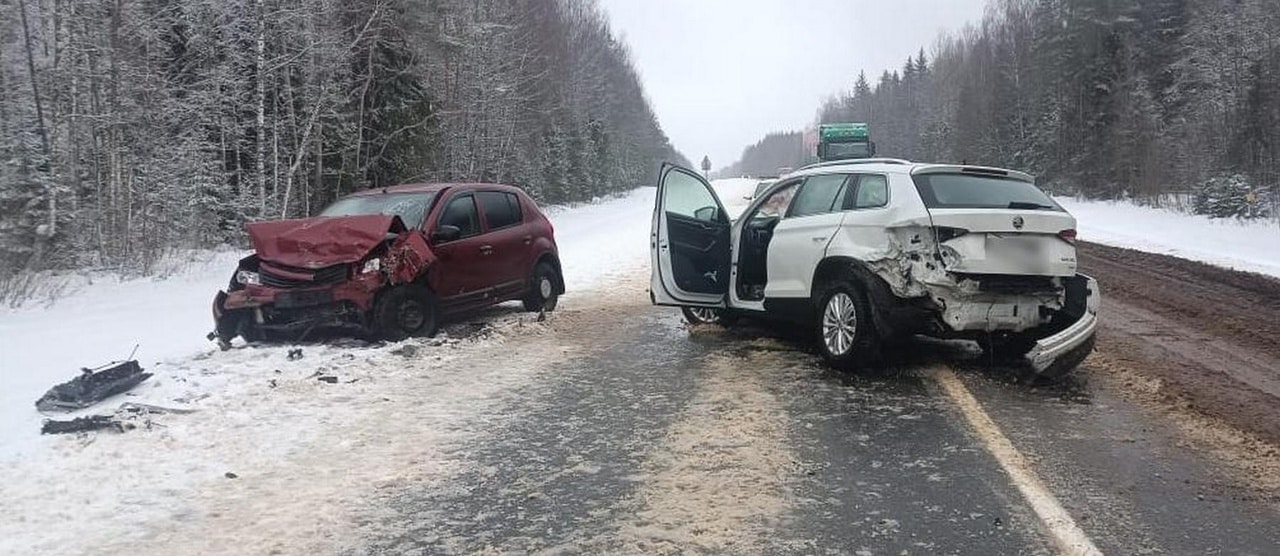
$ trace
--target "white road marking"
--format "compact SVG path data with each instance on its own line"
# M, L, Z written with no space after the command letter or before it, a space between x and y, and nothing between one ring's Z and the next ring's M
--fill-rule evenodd
M1001 431L951 369L941 367L933 370L932 375L959 409L988 450L996 459L1048 530L1062 554L1086 556L1101 556L1101 552L1061 505L1036 474L1032 466Z

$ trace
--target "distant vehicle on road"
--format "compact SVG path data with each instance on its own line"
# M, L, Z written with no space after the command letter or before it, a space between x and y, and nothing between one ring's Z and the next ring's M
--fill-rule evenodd
M835 123L820 125L818 130L819 140L817 151L818 160L824 162L840 160L860 159L873 158L876 154L876 144L871 140L869 125L864 123Z
M510 300L522 300L526 311L553 310L565 289L552 225L530 197L516 187L492 184L421 184L362 191L340 199L312 218L249 223L246 227L256 253L241 260L226 291L217 293L213 306L216 329L210 336L226 349L237 335L249 340L306 338L315 330L336 328L392 340L435 333L441 317Z
M1095 280L1077 273L1075 219L1020 172L996 168L912 163L888 158L814 164L778 181L755 199L735 222L729 219L713 188L694 171L669 165L661 171L653 223L651 295L654 304L681 307L690 322L727 324L740 315L791 321L813 329L824 358L835 367L851 368L874 362L884 341L913 334L976 340L993 356L1022 358L1038 375L1055 379L1075 368L1092 349L1100 297Z

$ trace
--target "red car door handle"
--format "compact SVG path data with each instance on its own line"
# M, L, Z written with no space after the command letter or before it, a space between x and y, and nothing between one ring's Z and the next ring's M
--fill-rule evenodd
M532 235L525 235L523 238L523 243L527 245L532 243L533 237Z
M492 253L493 249L494 248L490 245L482 245L484 246L480 246L480 250L484 255L488 255Z

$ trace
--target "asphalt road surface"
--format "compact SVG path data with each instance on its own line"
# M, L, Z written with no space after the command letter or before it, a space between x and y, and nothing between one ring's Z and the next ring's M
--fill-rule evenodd
M676 310L650 307L641 283L626 284L590 308L567 304L540 334L509 339L499 350L470 362L481 373L555 350L564 356L508 393L485 415L484 428L439 458L451 460L444 475L421 481L411 471L370 493L346 551L355 554L448 553L665 554L1275 554L1280 546L1280 464L1276 455L1279 287L1275 281L1157 256L1087 245L1081 249L1083 266L1101 280L1105 302L1100 348L1074 378L1057 385L1028 385L1014 380L1015 370L987 364L971 343L919 340L896 352L884 369L854 375L823 368L803 332L747 325L731 329L683 326ZM430 428L430 414L408 417L400 426Z

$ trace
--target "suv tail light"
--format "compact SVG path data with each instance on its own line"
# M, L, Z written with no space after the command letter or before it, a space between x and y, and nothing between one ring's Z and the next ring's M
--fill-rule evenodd
M1067 229L1059 232L1058 237L1071 244L1075 244L1077 239L1077 229Z
M961 228L939 226L935 228L938 242L941 243L969 234L969 230Z

